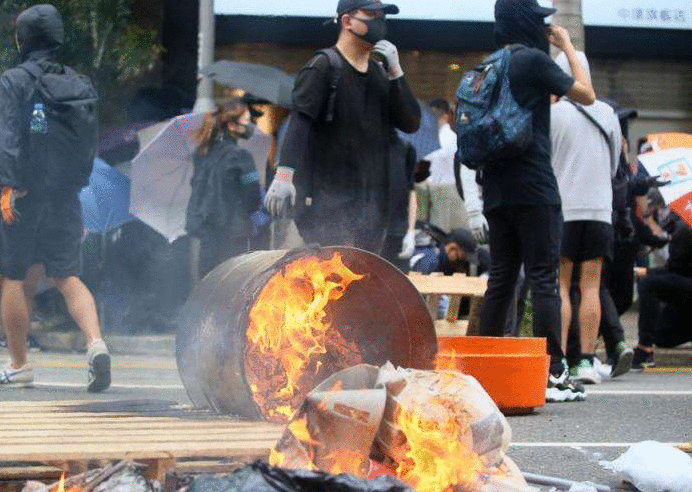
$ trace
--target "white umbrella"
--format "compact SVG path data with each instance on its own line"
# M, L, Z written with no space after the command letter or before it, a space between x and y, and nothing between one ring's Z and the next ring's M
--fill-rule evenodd
M193 134L202 124L205 114L194 113L176 117L166 123L156 136L150 140L132 161L130 213L160 233L171 243L185 234L185 226L186 210L191 192L190 182L193 168L192 159L195 148Z

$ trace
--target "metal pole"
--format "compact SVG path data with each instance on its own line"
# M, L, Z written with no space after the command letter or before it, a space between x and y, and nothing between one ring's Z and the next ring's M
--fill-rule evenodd
M214 0L199 0L199 17L198 40L198 71L210 64L214 61L215 35ZM210 78L198 74L197 98L192 112L199 113L214 111L213 90L213 85Z

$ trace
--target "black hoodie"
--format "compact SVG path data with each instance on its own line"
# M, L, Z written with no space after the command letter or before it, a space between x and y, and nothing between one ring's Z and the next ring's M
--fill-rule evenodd
M26 70L15 67L4 72L0 78L0 184L17 189L31 189L36 173L26 165L26 160L22 153L24 137L27 133L32 107L35 82ZM64 42L64 29L60 14L52 5L42 4L31 7L20 14L17 19L17 39L20 45L20 57L22 62L34 61L41 65L44 71L62 72L64 66L54 61L54 53Z
M500 47L510 44L519 43L532 48L536 48L547 53L549 52L549 44L546 31L545 16L555 10L540 7L535 0L497 0L495 7L495 20L494 33L496 44Z

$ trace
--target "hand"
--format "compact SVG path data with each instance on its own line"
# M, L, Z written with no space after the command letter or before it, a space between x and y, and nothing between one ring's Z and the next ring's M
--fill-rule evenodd
M649 188L654 187L656 188L666 186L670 184L671 182L670 180L666 181L662 181L660 180L660 176L652 176L654 177L649 177L645 178L645 182L646 186L651 187Z
M415 231L409 230L405 235L402 241L402 248L398 255L398 258L403 259L408 259L412 257L414 253L415 249Z
M547 28L548 34L548 41L554 46L558 48L563 51L569 48L572 44L570 36L568 30L560 26L552 25Z
M398 52L396 46L387 40L382 40L374 44L373 51L383 56L387 61L387 67L390 80L396 79L404 75L403 71L400 65Z
M487 243L488 228L489 229L487 221L483 214L480 212L476 212L469 215L469 227L476 242L480 244Z
M295 206L296 190L292 182L294 170L290 168L278 166L274 178L268 190L264 200L264 206L270 214L275 217L281 216L287 208L286 200L290 200L291 206Z

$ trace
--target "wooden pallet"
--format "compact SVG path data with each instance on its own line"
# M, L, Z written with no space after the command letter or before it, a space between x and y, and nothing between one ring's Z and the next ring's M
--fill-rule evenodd
M248 461L266 456L284 430L283 426L262 422L251 422L168 404L168 406L134 401L122 402L100 402L0 402L0 481L22 478L54 476L62 471L73 473L86 470L90 463L117 460L133 460L148 466L147 476L159 478L167 471L186 461L190 464L194 459L210 467L209 460Z
M408 278L423 296L435 326L436 334L443 336L460 336L477 333L480 310L487 286L487 280L479 277L471 277L461 274L456 274L449 276L438 273L426 275L415 272L410 272ZM459 309L463 298L470 298L470 312L467 319L459 319ZM449 304L443 317L438 318L438 308L442 294L449 296Z

